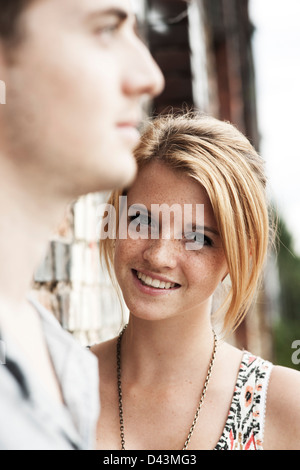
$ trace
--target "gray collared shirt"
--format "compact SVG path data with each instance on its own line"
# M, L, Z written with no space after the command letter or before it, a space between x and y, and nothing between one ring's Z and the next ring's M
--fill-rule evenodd
M31 300L40 315L44 333L50 354L62 391L64 399L64 404L56 403L48 394L43 385L31 370L23 356L15 344L2 334L1 342L5 349L4 364L0 364L0 450L89 450L94 448L96 425L99 414L99 381L97 360L90 352L81 347L71 335L63 330L52 314L36 302Z

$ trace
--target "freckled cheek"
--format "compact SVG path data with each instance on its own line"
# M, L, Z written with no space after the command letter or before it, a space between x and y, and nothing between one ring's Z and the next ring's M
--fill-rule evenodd
M196 260L189 260L185 265L186 276L189 281L190 285L200 286L210 291L214 291L222 280L227 271L227 266L225 258L216 256L217 257L206 257L204 254L199 256Z
M142 249L140 245L140 240L132 240L128 239L126 240L116 240L114 262L116 274L127 271L129 267L134 266L135 261L141 258L142 254Z

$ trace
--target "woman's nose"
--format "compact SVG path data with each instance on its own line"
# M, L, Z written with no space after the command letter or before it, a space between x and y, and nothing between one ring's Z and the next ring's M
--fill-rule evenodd
M177 244L175 240L166 240L161 238L156 240L150 240L148 245L144 251L143 254L144 259L154 268L164 269L162 268L174 269L177 265L177 261L178 251Z

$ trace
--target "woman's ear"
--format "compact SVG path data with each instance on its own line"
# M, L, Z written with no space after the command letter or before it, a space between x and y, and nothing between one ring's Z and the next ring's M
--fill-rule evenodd
M225 273L227 274L223 277L221 282L223 283L227 277L229 273Z

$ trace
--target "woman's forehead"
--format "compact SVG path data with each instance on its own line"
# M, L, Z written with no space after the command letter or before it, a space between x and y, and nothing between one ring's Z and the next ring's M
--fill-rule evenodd
M206 191L200 183L190 176L183 172L171 169L166 165L157 162L153 162L144 167L140 170L134 183L128 191L127 196L128 207L137 204L143 204L150 212L151 206L160 205L168 206L171 210L172 207L179 206L183 209L189 207L194 215L197 210L197 206L202 205L204 208L205 217L213 225L215 220L211 203Z
M166 165L159 162L152 162L139 170L136 180L128 191L128 196L142 195L146 197L151 197L156 199L160 197L166 198L165 197L177 199L192 199L193 201L206 195L206 192L199 182L198 182L186 173L182 171L175 170Z

